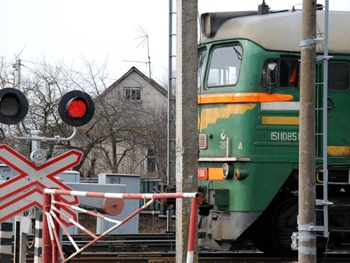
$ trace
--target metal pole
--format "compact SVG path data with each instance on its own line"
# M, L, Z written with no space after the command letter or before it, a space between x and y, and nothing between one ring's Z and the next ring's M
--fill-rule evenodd
M58 240L57 239L54 248L53 246L52 254L53 262L51 263L57 263L59 258L59 249L62 249L62 240L61 229L59 224L57 220L55 220L54 223L54 227L53 231L55 231L55 233L54 233ZM56 202L60 202L61 200L60 195L56 195L55 194L54 199ZM60 217L60 216L57 212L56 217L59 221ZM60 210L60 206L56 204L56 209L57 207L58 211ZM58 247L59 245L60 247L60 248ZM45 263L44 261L43 263Z
M302 10L302 30L301 53L300 110L300 125L299 130L300 134L299 149L299 205L298 228L299 241L298 246L298 263L306 262L311 263L316 261L316 202L315 179L315 89L316 67L316 49L315 45L316 29L316 4L314 0L304 0Z
M323 208L324 220L324 237L327 238L329 237L328 218L328 204L327 206L328 200L328 160L327 149L328 141L327 143L328 137L328 98L327 100L328 94L328 36L329 12L329 1L327 0L325 2L325 23L324 46L324 52L323 83L323 141L323 199L325 203Z
M176 17L176 30L177 64L176 91L176 191L179 192L197 191L198 185L197 173L198 167L197 161L198 159L198 138L197 115L198 108L197 105L197 70L198 66L197 43L197 20L198 0L177 0ZM186 261L186 257L189 223L189 217L191 200L186 199L176 199L176 263L182 263ZM196 247L193 260L198 263L198 255ZM196 246L199 243L195 240Z
M42 211L36 207L35 206L32 210L34 215L35 223L35 230L34 228L35 234L35 238L34 243L35 241L34 252L34 263L41 263L42 246L42 229L40 229L40 226L42 226L42 221L43 217L42 215ZM33 140L31 142L30 148L31 152L41 148L41 142L42 132L39 130L34 130L32 131L31 131L30 135Z
M173 55L173 16L173 1L169 0L169 63L168 68L169 72L168 87L168 122L167 126L168 130L167 139L167 173L166 184L169 186L171 182L174 157L173 159L173 149L172 145L174 140L172 130L174 126L174 115L173 117L174 103L175 101L173 97L172 85L173 77L173 69L172 71L173 65L172 61ZM171 225L171 215L169 210L167 210L167 231L170 231Z
M43 214L43 234L42 243L43 241L42 248L42 261L43 263L47 263L51 262L52 256L52 251L53 249L51 244L51 240L49 232L49 227L46 214L50 212L51 202L52 202L50 194L43 194L43 210L42 208Z
M193 263L194 257L196 232L197 226L198 200L194 198L191 201L191 212L190 219L189 236L188 240L187 257L187 263Z

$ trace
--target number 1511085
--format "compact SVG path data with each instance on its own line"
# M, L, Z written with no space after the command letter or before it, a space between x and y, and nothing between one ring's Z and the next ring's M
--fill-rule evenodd
M299 140L299 133L297 132L271 132L271 141L295 141Z

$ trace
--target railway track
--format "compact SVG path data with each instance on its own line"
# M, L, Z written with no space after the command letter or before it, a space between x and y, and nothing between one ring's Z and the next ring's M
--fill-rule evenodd
M105 237L86 250L86 252L143 252L168 252L175 251L176 244L175 235L174 233L154 233L150 234L145 234L109 235ZM91 237L87 235L72 235L74 240L79 247L82 247L88 243L91 239ZM75 251L67 237L63 236L62 243L63 248L67 251L71 250Z
M175 253L102 253L83 253L80 257L72 259L70 262L79 263L98 263L102 262L125 263L175 263ZM265 257L261 255L256 256L250 255L241 255L233 253L231 255L227 255L227 253L215 253L205 254L199 253L198 260L199 263L269 263L297 263L297 259L293 258L287 258ZM330 258L326 257L327 258L319 258L316 263L342 263L349 262L349 257L334 257ZM34 258L28 257L26 263L32 263Z
M82 252L78 257L73 258L70 262L99 263L103 262L124 263L129 263L133 262L138 263L175 263L175 257L176 241L174 233L159 233L155 234L150 234L114 235L108 235L103 239ZM198 262L202 263L219 263L223 262L228 263L281 263L297 263L297 258L278 258L267 257L262 253L258 251L252 246L243 251L229 252L224 253L214 252L200 251L198 255ZM350 262L350 253L344 252L339 254L331 254L319 258L317 263L339 263ZM80 248L86 245L92 238L86 235L73 235L73 238ZM62 245L66 254L74 252L71 245L66 236L62 237ZM28 253L27 258L28 263L33 262L33 253Z

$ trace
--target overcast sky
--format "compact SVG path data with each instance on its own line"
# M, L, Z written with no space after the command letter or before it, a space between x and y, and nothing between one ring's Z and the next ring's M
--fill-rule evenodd
M60 61L70 64L79 64L82 57L100 64L107 60L109 76L113 81L119 78L134 65L148 76L149 71L146 63L149 54L152 68L152 76L156 81L165 82L168 76L169 0L31 0L0 0L0 55L10 62L14 61L16 55L20 54L20 59L30 67L30 61L37 61L44 58L53 63ZM263 0L247 0L243 1L227 0L198 0L199 13L214 11L256 10ZM289 0L265 0L272 10L285 9L291 9L293 5L301 8L301 1ZM330 10L350 10L350 0L330 0ZM149 44L149 53L147 48L145 32L148 36ZM173 0L174 12L177 1ZM324 4L324 0L318 2Z

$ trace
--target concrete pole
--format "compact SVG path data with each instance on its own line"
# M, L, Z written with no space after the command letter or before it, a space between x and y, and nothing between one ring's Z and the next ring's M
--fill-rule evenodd
M21 89L20 84L21 86L21 60L19 59L17 59L15 64L13 66L15 69L15 75L14 88L21 90L19 89Z
M314 41L316 37L316 0L303 0L302 13L302 30L301 53L301 66L300 89L300 125L299 130L300 134L299 147L299 205L298 228L299 241L298 246L298 263L316 263L316 234L315 230L316 226L316 202L315 179L315 89L316 67L316 47Z
M176 95L176 192L198 192L198 183L197 179L198 143L197 112L197 65L198 61L197 48L197 12L198 0L178 0L176 8L176 26L177 60ZM189 235L189 219L191 204L191 199L176 199L176 262L181 263L186 262L187 247ZM196 233L193 262L198 262L198 242Z

